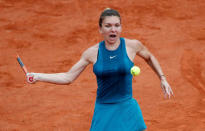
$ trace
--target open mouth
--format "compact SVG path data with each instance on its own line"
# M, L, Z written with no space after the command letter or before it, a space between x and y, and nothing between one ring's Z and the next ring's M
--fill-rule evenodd
M117 36L114 34L111 35L109 35L109 37L114 38Z

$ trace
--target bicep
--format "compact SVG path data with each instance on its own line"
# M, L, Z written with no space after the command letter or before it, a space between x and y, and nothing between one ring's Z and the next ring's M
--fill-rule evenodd
M66 73L68 78L72 81L76 79L87 66L89 64L89 60L88 62L85 58L82 57L75 65L73 65L71 69Z
M83 58L81 58L69 71L69 73L78 73L83 71L89 63L88 61Z
M91 60L93 56L93 47L89 48L85 51L84 52L82 55L80 60L66 73L68 78L72 79L70 80L72 81L76 79L87 66L88 65L93 62L91 61L93 60Z

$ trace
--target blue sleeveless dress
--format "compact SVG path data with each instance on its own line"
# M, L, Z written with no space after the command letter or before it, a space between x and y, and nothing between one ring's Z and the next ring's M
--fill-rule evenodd
M125 42L124 38L120 38L120 43L119 47L115 50L111 51L106 49L104 41L100 42L99 45L97 60L93 67L93 71L96 75L98 87L97 92L97 97L96 99L94 113L91 126L90 131L142 131L146 128L140 108L136 100L132 96L132 76L130 72L130 68L134 65L127 55Z

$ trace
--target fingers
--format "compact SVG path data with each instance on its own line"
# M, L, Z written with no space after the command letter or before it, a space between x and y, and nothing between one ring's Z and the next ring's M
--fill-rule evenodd
M35 83L36 81L35 77L35 73L28 73L26 74L27 78L27 82L31 84Z
M166 92L165 93L167 97L168 95L169 100L171 96L170 91L170 87L168 86L166 86L164 87Z
M167 97L170 98L170 96L168 92L164 86L162 87L163 91L165 100Z
M166 100L168 96L169 99L168 94L165 93L164 96L164 97Z
M161 84L163 90L164 96L166 99L168 97L170 100L171 96L174 96L173 92L171 88L167 82L165 81L164 80Z
M169 89L167 89L167 93L170 99L171 96L174 96L172 89L170 87L166 87Z
M167 92L169 100L171 96L170 91L170 87L168 87Z
M171 93L174 97L174 94L171 88L170 89Z

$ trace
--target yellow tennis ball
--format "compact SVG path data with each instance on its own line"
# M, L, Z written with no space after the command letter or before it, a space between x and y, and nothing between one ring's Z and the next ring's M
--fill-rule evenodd
M140 74L140 68L137 66L133 66L130 71L133 76L136 76Z

